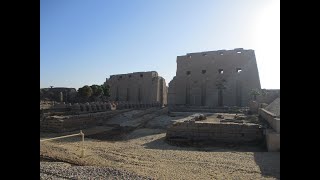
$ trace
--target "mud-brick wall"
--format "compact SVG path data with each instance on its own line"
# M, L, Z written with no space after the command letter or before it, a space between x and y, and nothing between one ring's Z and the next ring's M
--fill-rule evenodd
M208 123L194 122L182 122L173 124L170 128L168 128L166 136L167 140L175 141L179 141L202 142L200 141L208 142L235 143L240 143L259 142L263 141L263 131L258 125L254 124L248 124L226 123L218 123L220 124Z

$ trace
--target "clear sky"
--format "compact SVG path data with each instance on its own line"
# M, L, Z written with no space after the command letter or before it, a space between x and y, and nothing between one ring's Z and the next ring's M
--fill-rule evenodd
M273 89L280 89L280 0L275 0L40 0L40 89L51 86L60 87L71 87L78 88L85 85L102 84L109 75L145 71L156 71L169 83L176 74L176 56L185 55L186 53L238 48L251 49L255 50L261 84L262 88Z

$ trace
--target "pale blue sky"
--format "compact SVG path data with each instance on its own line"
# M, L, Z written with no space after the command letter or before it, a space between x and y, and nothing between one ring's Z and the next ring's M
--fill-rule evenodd
M157 71L169 84L176 72L176 56L188 53L226 49L242 48L255 50L262 88L273 89L280 89L280 2L276 0L40 0L40 88L52 86L59 87L71 87L78 88L85 85L102 84L110 75L143 71Z

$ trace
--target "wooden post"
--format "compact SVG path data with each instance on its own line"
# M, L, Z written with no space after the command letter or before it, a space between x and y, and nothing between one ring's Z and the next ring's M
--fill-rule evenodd
M84 157L84 132L83 134L82 130L80 130L80 134L82 138L81 147L81 153L80 157Z

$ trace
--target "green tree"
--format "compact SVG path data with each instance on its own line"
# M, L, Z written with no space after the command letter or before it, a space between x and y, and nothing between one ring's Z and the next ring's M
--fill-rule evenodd
M103 95L104 93L102 87L99 85L93 85L91 86L90 86L92 90L92 96L99 97Z
M91 87L87 85L83 86L83 87L78 89L78 93L80 97L87 99L87 98L91 97L93 92Z
M103 91L104 96L109 97L110 97L110 89L109 85L101 85L101 87Z

